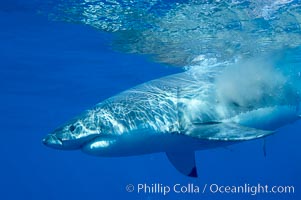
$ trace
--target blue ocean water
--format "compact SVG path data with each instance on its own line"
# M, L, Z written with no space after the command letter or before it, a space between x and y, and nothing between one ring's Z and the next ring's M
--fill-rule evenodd
M150 155L119 158L103 158L88 156L79 151L58 151L45 147L41 141L44 136L63 123L99 102L117 93L146 81L182 71L184 70L173 66L186 65L194 52L199 52L199 48L193 49L188 54L182 54L175 48L174 56L162 53L179 46L189 50L189 45L166 43L166 48L158 48L161 43L163 47L166 40L155 43L153 49L146 45L152 43L155 36L143 40L139 38L133 42L131 36L124 40L129 31L119 33L119 40L115 40L111 30L104 30L89 23L79 23L77 19L69 20L53 20L54 11L47 15L44 10L53 10L52 6L65 1L52 1L41 6L39 1L16 1L0 2L0 110L1 140L0 199L159 199L300 199L301 180L300 133L301 121L297 122L282 128L277 134L266 138L266 157L263 152L263 139L241 143L226 149L216 149L196 152L199 178L195 179L186 177L176 171L163 153ZM294 194L213 194L208 192L204 194L183 194L171 193L165 196L161 194L140 194L127 192L125 188L129 184L161 184L171 186L178 183L183 185L192 184L202 186L206 184L232 185L259 184L273 186L294 186L295 190ZM273 41L273 45L267 42L270 48L277 49L283 40L275 38L266 38ZM300 33L295 30L286 30L282 38L287 34L293 39L296 35L300 37ZM218 56L222 62L228 55L236 55L238 50ZM156 14L161 16L163 11L170 7L158 6ZM246 43L232 44L232 46L238 45L242 51L247 51ZM215 49L217 45L208 46L206 56L213 56L208 49ZM297 47L301 44L295 39L291 47ZM176 3L165 1L167 6ZM174 34L172 39L178 39L178 35ZM262 46L259 50L264 50L267 46ZM254 39L263 38L256 35ZM132 50L132 54L124 53ZM268 19L268 13L263 16ZM249 53L254 55L258 51ZM184 5L186 1L180 1ZM183 10L188 10L183 6Z

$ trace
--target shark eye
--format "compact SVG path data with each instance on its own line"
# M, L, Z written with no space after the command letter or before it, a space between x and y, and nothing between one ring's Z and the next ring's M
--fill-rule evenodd
M75 129L75 126L73 125L72 124L69 128L69 129L72 133Z

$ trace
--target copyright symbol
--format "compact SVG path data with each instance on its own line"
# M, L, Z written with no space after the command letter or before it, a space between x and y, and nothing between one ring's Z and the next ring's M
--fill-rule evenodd
M134 190L134 185L132 184L128 184L126 187L126 191L129 192L133 192Z

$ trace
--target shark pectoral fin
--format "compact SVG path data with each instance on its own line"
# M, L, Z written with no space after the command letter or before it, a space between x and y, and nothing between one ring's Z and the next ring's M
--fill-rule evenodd
M178 171L187 176L192 177L197 177L197 170L195 162L195 154L192 150L191 152L166 152L166 154L169 160Z
M213 125L220 124L223 122L215 121L210 121L206 122L194 122L191 124L196 125Z
M193 125L189 131L188 129L187 135L188 135L195 138L202 139L215 140L234 141L249 140L264 137L272 134L276 131L270 131L253 128L239 125L240 124L232 123L210 123L212 124L207 124Z

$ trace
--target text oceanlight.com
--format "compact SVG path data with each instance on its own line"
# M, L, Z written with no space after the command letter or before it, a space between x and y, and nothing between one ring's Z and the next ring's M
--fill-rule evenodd
M168 185L160 183L149 184L145 183L139 184L129 184L125 187L127 192L134 192L138 194L155 194L168 195L169 193L188 194L203 194L207 193L216 194L248 194L252 195L263 194L277 194L281 193L286 194L291 194L295 193L295 188L291 185L281 186L283 185L278 185L270 186L266 184L260 184L260 183L253 185L247 183L240 185L232 185L208 184L198 185L193 183Z

